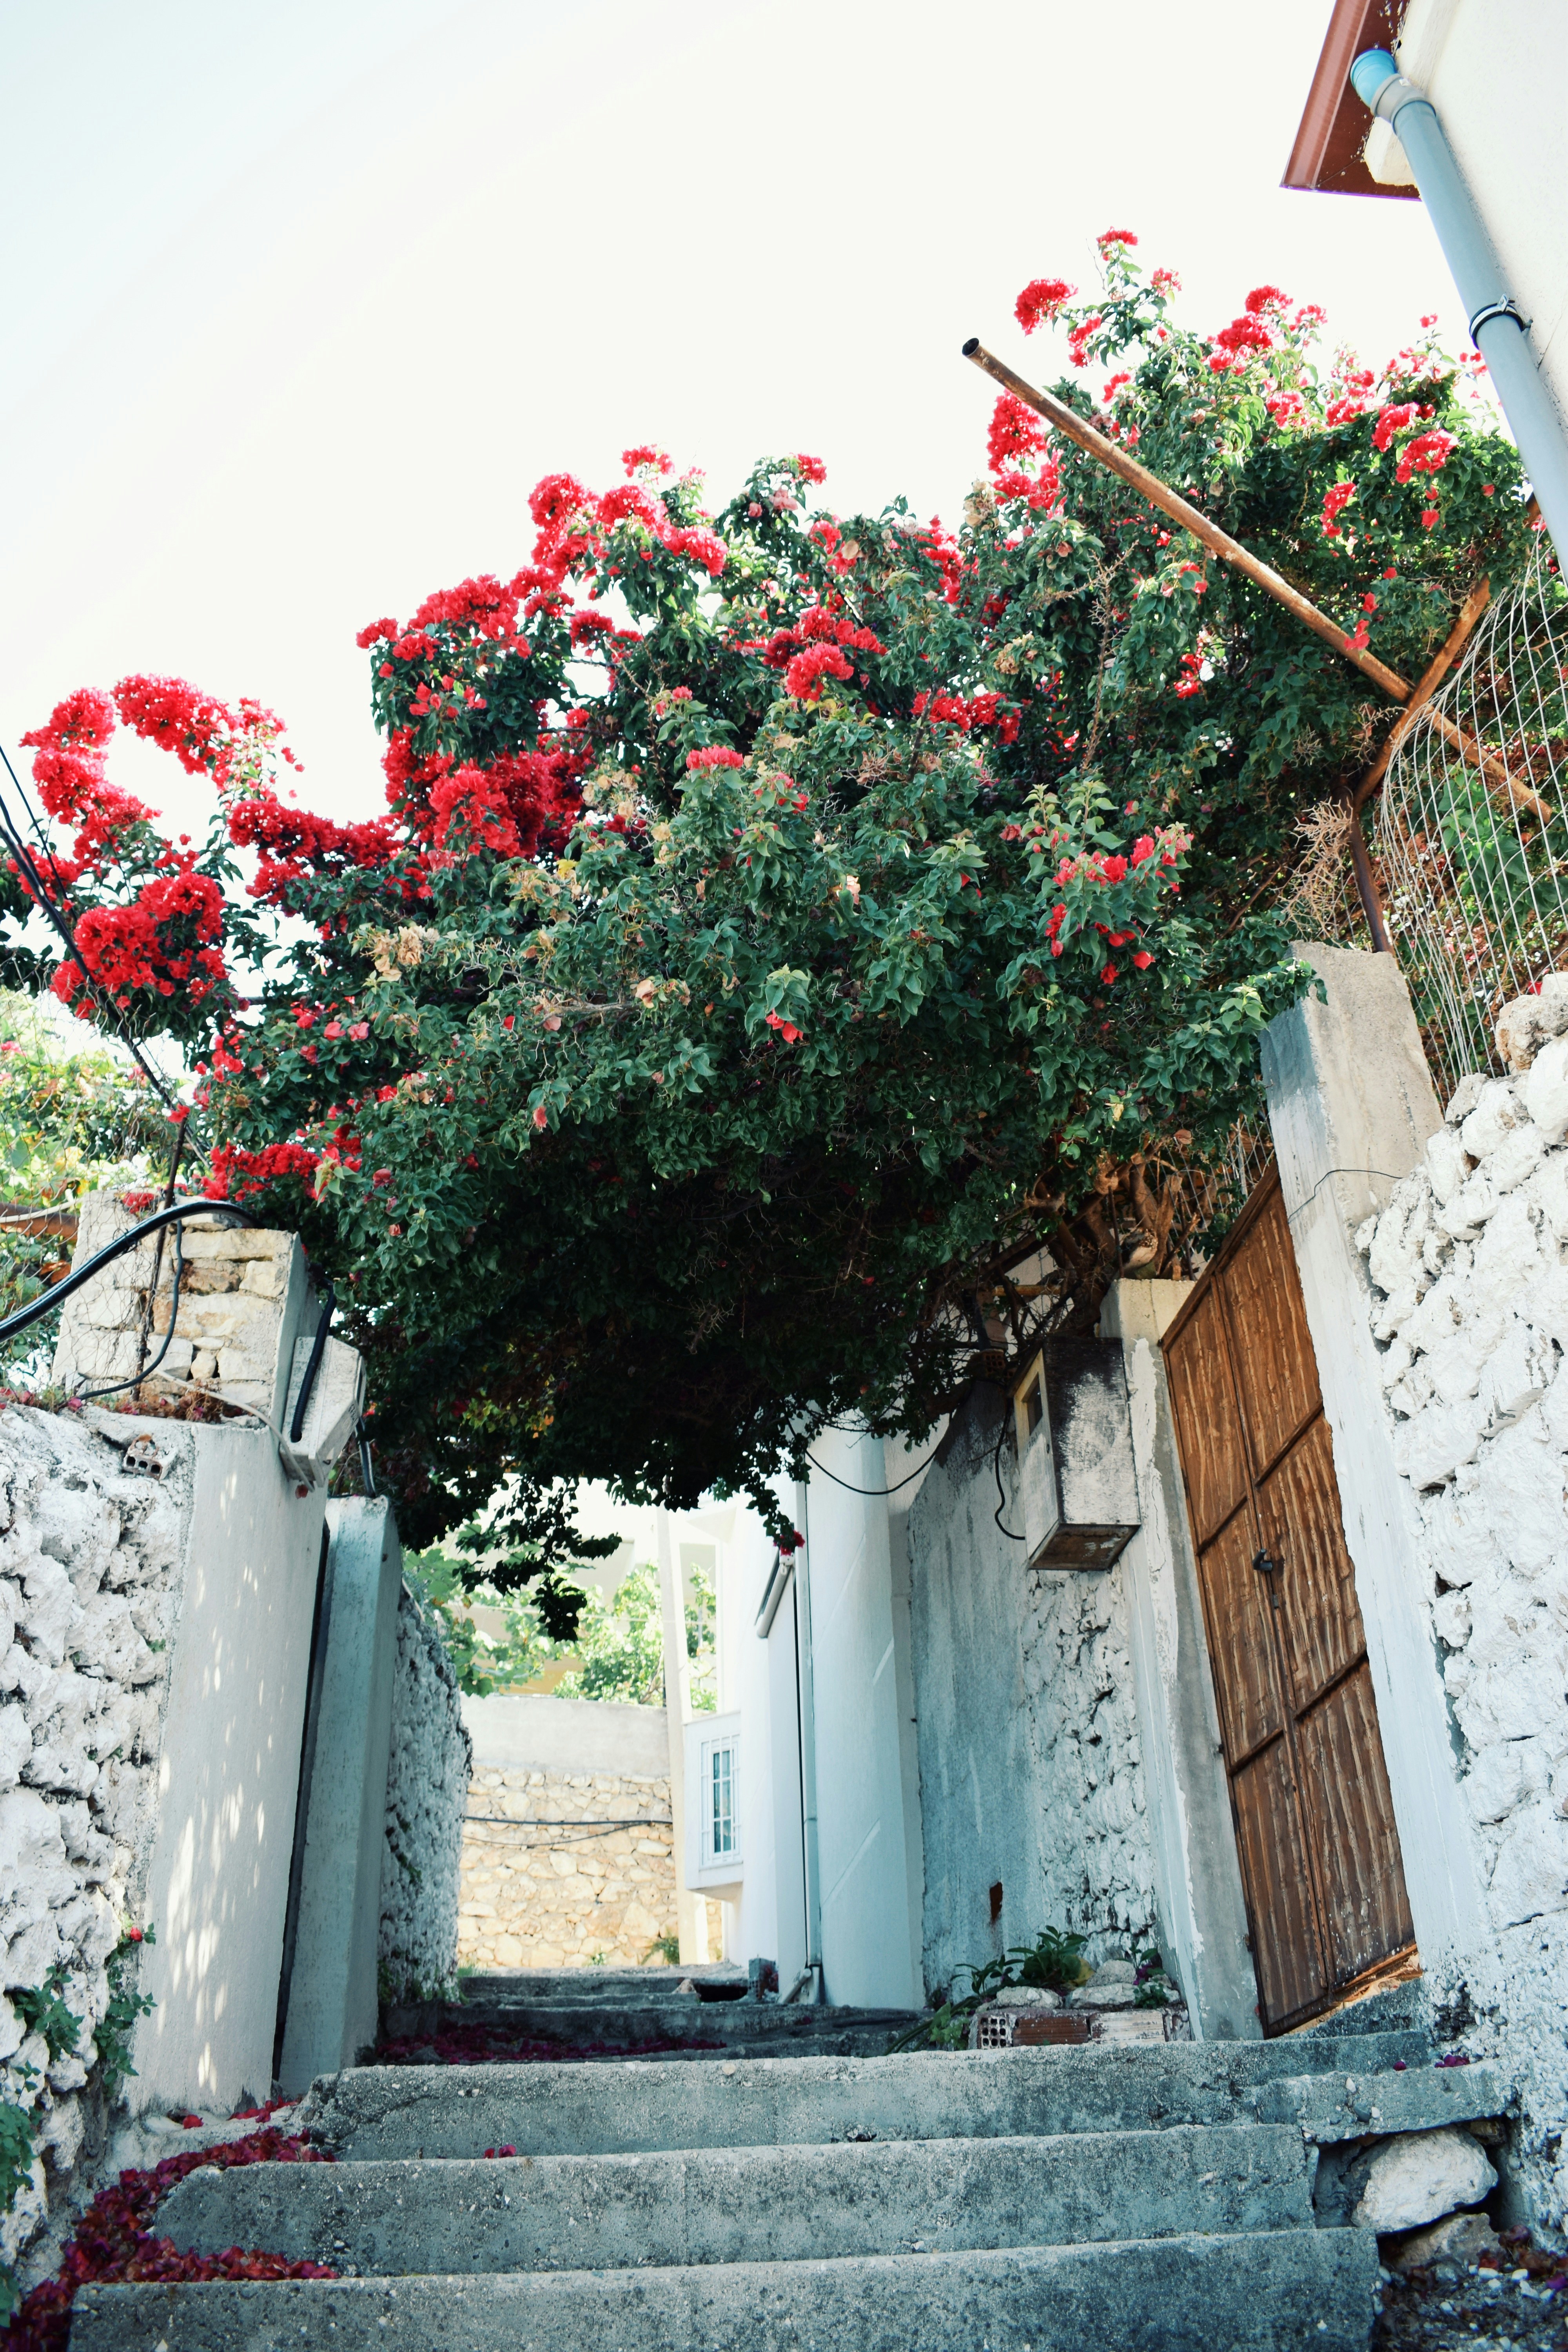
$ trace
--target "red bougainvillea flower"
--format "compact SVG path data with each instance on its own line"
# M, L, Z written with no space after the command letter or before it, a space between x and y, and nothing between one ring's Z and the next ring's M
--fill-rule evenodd
M738 768L744 764L743 754L728 746L714 745L689 750L686 757L686 765L689 772L722 767Z
M1396 470L1396 479L1402 483L1407 482L1415 472L1434 473L1444 467L1456 444L1455 437L1439 428L1418 435L1406 444L1401 453Z
M668 474L671 469L672 462L668 454L655 445L636 445L622 452L622 461L628 476L642 468L648 468L660 475Z
M1069 360L1074 366L1087 366L1089 355L1089 343L1093 334L1103 323L1102 314L1095 314L1073 327L1069 338Z
M1414 402L1384 405L1379 413L1373 430L1373 446L1380 453L1387 450L1395 434L1407 428L1415 422L1419 414L1419 404Z
M1356 485L1354 481L1336 483L1325 494L1322 504L1322 527L1325 537L1340 537L1341 531L1338 518L1356 495Z
M801 1041L804 1032L775 1011L770 1011L765 1016L765 1024L775 1030L785 1044L792 1045Z
M1268 329L1258 317L1246 311L1213 337L1214 345L1235 357L1248 350L1267 351L1273 348L1273 339Z
M1029 282L1018 295L1016 305L1016 317L1026 334L1057 316L1077 289L1066 280L1058 278L1041 278Z
M1265 284L1251 290L1245 299L1244 309L1248 314L1258 317L1287 309L1290 299L1283 290L1270 284Z
M1121 229L1109 228L1096 239L1100 249L1104 252L1113 246L1135 247L1140 240L1134 233Z
M785 687L789 695L799 700L817 701L820 698L826 677L847 679L854 676L853 666L837 644L819 643L811 645L790 659L785 671Z
M1189 652L1183 656L1181 673L1174 683L1173 691L1178 698L1186 698L1202 691L1203 684L1199 656L1194 653Z
M796 453L795 463L800 480L818 487L826 481L826 470L825 463L821 459L804 453Z
M711 530L700 526L691 526L670 530L664 542L671 552L684 556L706 569L711 577L718 577L724 570L728 556L722 543Z
M1047 432L1037 414L1015 394L1005 391L998 398L994 408L987 442L988 460L993 472L998 472L1023 457L1042 456L1047 446Z

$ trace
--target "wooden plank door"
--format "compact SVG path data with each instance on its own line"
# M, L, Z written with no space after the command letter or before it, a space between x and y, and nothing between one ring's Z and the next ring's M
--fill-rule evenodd
M1163 1343L1190 1513L1265 2033L1277 2033L1322 2011L1413 1948L1413 1928L1332 1456L1294 1255L1277 1171L1260 1187Z

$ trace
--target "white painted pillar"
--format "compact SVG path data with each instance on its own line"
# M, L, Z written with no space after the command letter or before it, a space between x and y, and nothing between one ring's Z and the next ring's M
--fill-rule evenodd
M1313 965L1325 985L1272 1023L1263 1040L1262 1068L1282 1186L1332 1444L1346 1538L1366 1631L1371 1673L1418 1949L1434 1988L1467 1979L1479 2003L1496 1984L1497 1962L1458 1777L1441 1675L1422 1611L1422 1532L1406 1486L1397 1473L1369 1319L1369 1278L1352 1235L1415 1167L1441 1119L1403 975L1393 957L1297 941L1294 951Z
M668 1510L658 1511L658 1541L663 1635L665 1699L668 1745L673 1853L680 1960L687 1965L704 1963L709 1958L706 1905L701 1896L689 1890L686 1884L685 1728L691 1717L689 1673L686 1632L684 1578L672 1538Z

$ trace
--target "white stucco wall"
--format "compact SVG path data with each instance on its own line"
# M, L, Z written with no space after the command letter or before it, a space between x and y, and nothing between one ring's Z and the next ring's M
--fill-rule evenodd
M834 2002L906 2008L923 2006L920 1946L921 1885L907 1834L904 1749L913 1738L895 1612L882 1443L831 1429L818 1433L810 1451L819 1465L806 1493L805 1574L809 1580L821 1947L827 1997Z
M135 2104L231 2109L245 2090L263 2098L269 2088L315 1593L325 1512L321 1490L300 1491L283 1473L270 1432L252 1425L195 1428L195 1489L163 1744L157 1764L157 1827L147 1868L146 1910L159 1938L143 1961L142 1986L158 2002L135 2036Z
M1493 241L1510 290L1532 321L1531 340L1561 412L1568 417L1568 13L1558 0L1411 0L1396 54L1403 71L1431 96ZM1369 141L1366 159L1375 177L1408 184L1412 174L1387 127L1379 125Z

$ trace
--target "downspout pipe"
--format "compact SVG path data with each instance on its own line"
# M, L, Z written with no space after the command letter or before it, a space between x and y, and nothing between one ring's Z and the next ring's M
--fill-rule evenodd
M1508 289L1481 215L1448 143L1440 118L1427 95L1403 77L1391 53L1373 48L1357 57L1349 77L1354 90L1374 115L1389 123L1406 156L1467 312L1471 338L1485 361L1560 559L1568 570L1568 436L1529 341L1530 322Z

